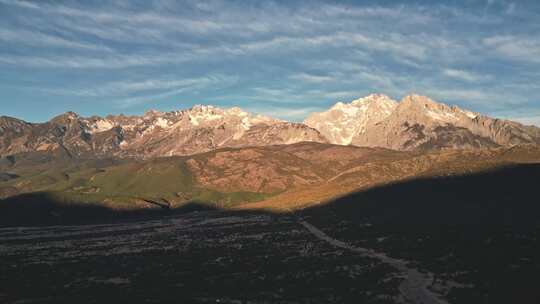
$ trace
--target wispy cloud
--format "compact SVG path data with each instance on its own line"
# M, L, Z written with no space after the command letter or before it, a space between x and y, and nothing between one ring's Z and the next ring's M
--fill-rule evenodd
M540 40L537 35L525 36L508 35L502 36L499 35L486 38L483 39L483 44L492 49L498 54L507 58L538 63L540 63Z
M19 6L24 8L39 9L40 6L37 4L33 3L29 1L11 0L0 0L0 3L4 4L11 5Z
M316 75L305 73L301 73L297 74L291 75L288 77L293 80L311 83L321 83L334 81L336 80L335 78L330 76Z
M93 97L121 96L135 94L142 92L161 90L193 89L195 88L199 89L213 85L221 87L232 84L238 81L238 78L234 76L213 75L201 77L177 79L166 78L156 79L148 79L140 81L123 81L106 83L93 89L86 88L58 89L41 89L43 91L54 94L72 96Z
M121 90L138 93L137 92L160 89L161 93L144 94L133 97L117 99L115 102L119 107L124 108L143 103L151 103L157 99L159 99L174 96L187 92L196 93L201 90L211 91L219 89L225 88L236 83L238 79L234 77L220 75L212 76L189 79L185 79L176 81L164 80L166 81L154 80L140 82L112 84L114 88L115 86Z
M4 43L19 43L34 46L48 46L66 48L71 48L85 50L93 50L110 52L111 48L101 45L97 45L78 41L70 40L55 36L26 30L14 30L0 29L0 40L4 41Z
M131 67L160 65L174 63L180 63L188 61L193 58L188 55L187 54L155 54L127 55L123 56L115 55L107 55L99 57L81 56L55 56L43 57L12 55L4 55L0 54L0 63L9 64L26 67L43 68L66 68L89 69L115 69Z
M169 78L155 79L148 79L140 81L122 81L106 83L91 89L87 88L55 89L36 89L51 94L69 96L92 97L113 97L117 103L123 106L128 106L145 102L151 102L157 98L161 98L175 95L185 92L192 92L196 90L221 88L229 86L237 82L238 78L234 76L216 75L211 75L200 77L179 79L177 80Z
M65 2L0 0L0 75L4 97L38 99L45 97L77 107L77 99L115 100L115 105L128 107L146 102L157 104L174 96L186 96L197 91L202 100L219 101L223 104L241 103L253 107L279 108L297 118L307 113L305 109L318 109L339 100L346 101L371 92L380 92L399 97L413 91L444 101L458 102L479 111L499 111L530 103L530 96L540 96L538 65L540 58L540 41L537 36L538 5L498 1L492 4L469 2L457 4L395 2L378 4L325 2L278 2L182 1L124 1L97 5L93 2ZM19 88L29 83L42 89L22 92Z
M475 73L463 70L457 69L443 69L443 74L449 77L458 79L470 82L474 82L484 80L491 79L491 77L487 75L482 75Z

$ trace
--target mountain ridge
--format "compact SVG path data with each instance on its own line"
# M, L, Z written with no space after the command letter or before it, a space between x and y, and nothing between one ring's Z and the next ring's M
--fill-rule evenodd
M154 157L195 154L213 150L222 147L237 147L295 143L301 141L327 142L318 131L302 124L283 121L265 116L248 113L236 107L225 109L204 105L197 105L189 109L179 111L163 112L151 110L140 116L110 115L103 117L96 116L82 117L73 112L67 112L59 115L44 123L29 123L13 118L3 118L0 122L0 155L4 156L18 153L36 151L52 151L64 148L78 156Z
M419 150L492 148L522 144L540 144L540 128L520 124L512 121L493 118L435 101L425 96L414 94L408 95L398 102L383 94L371 94L348 103L338 102L326 111L311 114L303 123L289 122L267 116L247 112L237 107L225 109L209 105L196 105L188 109L166 112L150 110L139 116L113 115L83 117L71 111L56 116L44 123L31 123L15 118L4 116L0 117L0 156L36 151L63 151L75 157L126 157L147 158L180 155L191 155L226 147L240 147L291 144L305 141L345 145L386 148L396 150Z

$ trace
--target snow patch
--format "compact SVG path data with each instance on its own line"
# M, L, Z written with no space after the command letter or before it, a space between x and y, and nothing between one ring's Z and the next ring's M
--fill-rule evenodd
M463 111L465 115L471 119L475 119L478 115L470 111L467 111L465 110Z
M278 119L274 119L269 117L258 114L254 117L252 117L250 118L250 122L252 125L264 123L269 125L270 124L279 122L283 122L283 121Z
M452 121L458 120L458 118L454 113L442 111L436 111L428 109L426 112L427 115L432 118L439 121L445 121L454 120Z
M357 115L357 114L360 109L360 108L353 105L347 104L341 103L343 102L337 102L332 109L337 110L339 110L348 116L353 116Z
M226 112L227 114L239 116L244 117L249 116L249 113L246 112L241 109L242 108L236 107L235 107L228 109Z
M169 127L170 123L169 121L161 117L158 117L154 123L154 125L163 128L161 129L165 129Z
M251 126L251 122L249 118L250 117L244 117L241 122L241 126L244 130L248 130Z
M193 126L198 126L199 124L198 120L195 116L189 115L190 121Z
M92 127L92 129L88 132L92 134L95 133L97 133L107 131L113 128L114 126L114 124L107 120L97 120Z

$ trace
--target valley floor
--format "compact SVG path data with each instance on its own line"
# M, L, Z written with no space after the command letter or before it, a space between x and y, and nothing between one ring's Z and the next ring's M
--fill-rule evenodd
M506 303L540 304L538 281L540 273L540 231L538 195L539 164L526 164L466 175L416 179L378 187L344 196L335 201L292 212L275 213L258 210L212 210L206 209L168 210L141 214L129 213L106 224L23 227L19 225L0 229L0 303L99 303L108 302L209 303ZM49 209L20 208L20 213L3 213L22 223L25 216L40 219ZM92 213L93 209L78 207L76 215L122 215L111 211Z
M311 233L294 216L210 211L171 216L157 220L101 225L1 228L0 233L0 303L95 303L119 300L136 302L213 303L393 303L399 298L400 272L379 259L333 245Z

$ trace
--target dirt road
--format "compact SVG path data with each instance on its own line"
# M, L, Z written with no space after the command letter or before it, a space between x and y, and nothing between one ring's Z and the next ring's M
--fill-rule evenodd
M408 267L406 261L389 257L383 253L376 252L372 250L364 248L352 246L342 241L332 238L316 227L304 220L299 220L300 224L306 228L311 233L318 238L337 247L360 253L365 256L372 258L375 258L398 269L403 275L404 280L399 287L400 292L405 301L410 303L427 304L449 304L445 300L441 299L439 295L429 290L428 288L431 284L433 280L433 275L428 273L426 274L419 272L417 269Z

